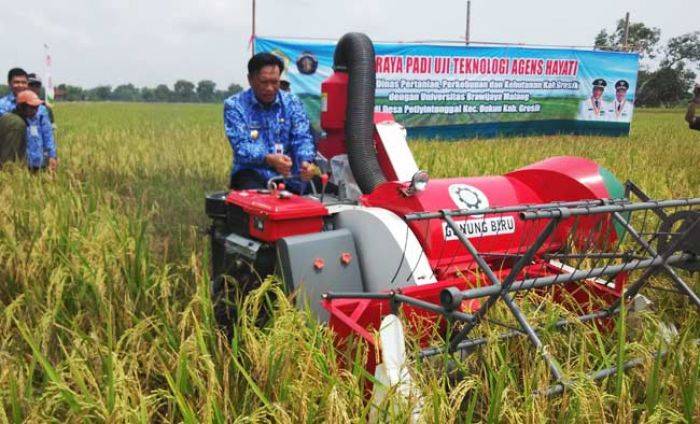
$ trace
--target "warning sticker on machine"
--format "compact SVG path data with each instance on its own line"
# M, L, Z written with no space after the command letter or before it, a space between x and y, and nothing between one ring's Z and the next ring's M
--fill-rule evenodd
M471 219L463 221L455 221L459 229L467 238L483 237L510 234L515 233L515 221L513 216L499 216L480 219ZM445 240L456 240L458 237L451 227L445 222L442 223Z

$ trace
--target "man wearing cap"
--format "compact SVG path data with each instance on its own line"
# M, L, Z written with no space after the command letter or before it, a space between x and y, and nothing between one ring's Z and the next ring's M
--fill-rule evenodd
M27 150L28 122L34 118L42 101L31 91L26 90L19 93L16 98L16 105L10 112L6 113L0 117L0 167L8 161L24 161L27 154Z
M694 90L694 97L689 103L686 114L685 118L689 125L690 130L691 129L700 131L700 117L695 116L696 107L700 105L700 84L696 84Z
M629 83L625 80L618 80L615 85L615 100L611 103L607 119L620 122L630 122L632 117L633 104L627 100L626 96L629 88Z
M593 87L591 97L586 99L580 103L579 112L579 120L593 121L598 120L607 120L607 112L608 108L603 99L603 94L607 83L604 79L598 78L591 83Z
M42 83L41 79L34 73L28 73L28 85L29 89L33 91L37 96L41 97L41 93ZM39 107L39 113L41 114L45 113L47 115L50 122L53 127L54 121L54 117L53 108L46 102Z
M52 126L45 108L42 109L44 103L32 90L26 90L18 95L18 99L30 96L31 105L36 104L37 112L35 116L27 120L27 165L31 171L37 171L46 168L53 172L56 170L58 163L57 155Z
M29 168L35 171L47 167L52 171L56 169L58 164L56 156L56 149L52 126L49 118L47 109L42 106L43 103L34 92L33 94L40 107L35 115L27 120L27 134L26 138L27 156L27 163ZM0 99L0 115L3 115L15 109L16 104L16 100L21 93L28 91L29 75L22 68L13 68L8 73L8 83L12 91L7 95Z
M248 78L251 88L226 99L224 103L224 128L234 154L234 158L229 187L234 189L264 188L271 177L297 175L299 179L289 179L287 186L295 191L303 191L306 184L302 183L312 179L317 169L313 164L316 150L309 128L310 124L300 100L289 92L280 91L280 78L284 68L281 58L269 53L258 53L252 57L248 63Z

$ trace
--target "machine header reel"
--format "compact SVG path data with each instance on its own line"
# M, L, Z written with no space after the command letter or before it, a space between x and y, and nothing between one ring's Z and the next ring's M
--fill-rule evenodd
M490 339L476 335L480 326L489 323L508 328L497 339L524 337L534 346L548 366L554 385L546 392L550 395L562 393L567 383L560 364L543 342L540 333L545 327L563 329L574 323L596 321L600 326L624 308L638 309L647 305L646 298L638 296L643 289L671 291L687 299L696 311L700 311L700 299L691 285L684 281L677 269L695 272L700 264L700 198L654 201L628 181L625 198L572 201L532 205L517 205L476 210L443 210L438 212L406 214L403 218L409 222L438 222L457 239L474 261L458 271L459 276L426 286L396 288L380 293L351 293L329 292L324 295L324 304L331 315L330 324L341 338L355 332L375 348L392 349L374 335L386 315L400 315L412 333L423 339L418 357L424 359L437 355L467 353ZM467 224L481 229L488 223L516 213L522 227L517 242L505 251L493 252L478 249L475 242L479 237L465 228ZM553 300L571 312L554 323L537 323L521 305L528 292ZM447 336L443 345L429 345L429 336L420 323L427 320L441 323L441 332ZM507 323L493 319L489 314L500 302L513 318ZM616 366L590 372L590 378L600 379L619 371ZM665 274L672 285L660 287L650 279L654 274ZM637 358L623 364L623 370L643 362ZM639 201L628 200L633 195L638 195Z

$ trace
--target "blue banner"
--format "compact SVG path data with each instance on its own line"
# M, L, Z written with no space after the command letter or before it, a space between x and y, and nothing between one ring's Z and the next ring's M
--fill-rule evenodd
M375 47L377 79L376 110L389 112L408 129L409 136L416 137L458 138L524 134L552 134L559 133L628 135L632 117L638 67L638 54L629 53L567 49L419 44L377 43ZM335 42L255 38L255 52L272 52L283 59L286 68L283 77L290 82L291 90L302 99L312 121L318 126L320 107L320 86L322 81L333 73L332 67Z

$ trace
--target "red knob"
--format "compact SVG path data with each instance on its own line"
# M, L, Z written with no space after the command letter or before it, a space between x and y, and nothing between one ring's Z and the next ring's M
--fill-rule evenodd
M317 270L321 270L324 268L325 264L324 260L321 258L316 258L313 263L314 268Z
M285 184L283 183L279 183L277 187L278 190L280 191L285 190Z
M343 265L347 265L351 262L352 258L352 255L348 252L343 252L342 254L341 252L340 260Z

